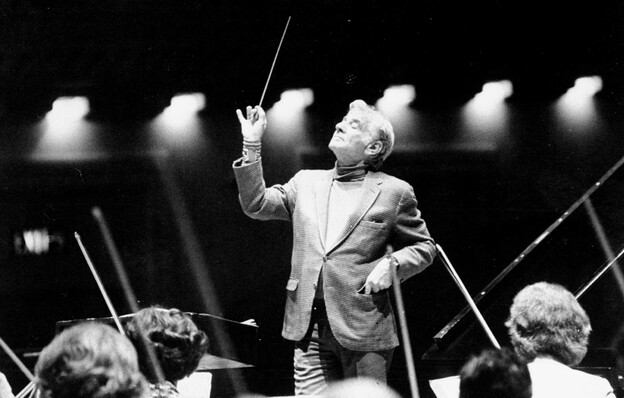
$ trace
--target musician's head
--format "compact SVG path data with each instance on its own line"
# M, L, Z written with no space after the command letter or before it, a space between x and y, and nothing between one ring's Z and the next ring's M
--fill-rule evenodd
M349 378L329 383L327 388L324 392L320 394L320 398L350 398L354 397L363 398L401 398L398 393L384 382L368 377L359 377L355 378Z
M65 330L55 337L49 345L44 348L39 356L35 369L36 382L43 398L93 398L98 397L121 398L136 398L145 396L146 390L145 379L139 371L136 351L128 339L110 326L93 322L79 324Z
M350 166L363 162L375 170L379 169L392 151L394 144L394 134L392 125L386 117L372 106L367 104L362 100L355 100L350 105L349 110L343 120L336 124L334 133L328 145L336 157L339 165Z
M208 346L208 339L205 333L198 328L190 316L175 308L169 309L154 306L140 310L126 326L128 336L135 346L139 354L139 363L141 369L151 383L158 382L157 374L150 360L149 350L153 350L166 380L175 384L179 380L191 374L197 369L200 360L207 350Z
M481 354L468 360L461 370L460 375L460 391L459 398L497 398L501 397L512 398L530 398L532 394L532 382L526 362L517 357L510 349L504 348L500 350L494 349L484 350Z
M514 298L506 324L512 344L518 355L529 361L539 357L551 357L568 366L573 366L579 363L585 356L591 327L589 318L572 293L560 285L543 282L539 282L523 288Z

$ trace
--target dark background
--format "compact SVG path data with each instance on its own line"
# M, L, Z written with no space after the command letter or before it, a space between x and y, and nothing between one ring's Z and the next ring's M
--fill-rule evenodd
M301 167L333 167L332 155L325 146L335 126L355 97L373 103L389 84L414 84L418 96L408 111L415 123L397 129L397 150L387 161L386 171L413 184L432 236L443 246L471 294L480 291L624 155L622 101L624 95L622 5L616 1L593 2L481 1L458 4L446 1L111 1L0 1L0 336L19 354L37 353L54 335L55 321L110 316L72 234L79 232L119 313L130 312L91 209L100 206L115 240L140 305L159 304L193 312L206 312L239 321L254 318L260 326L257 378L249 389L268 395L292 394L292 346L280 337L291 244L289 223L252 221L241 213L230 163L240 155L241 139L234 109L259 101L288 16L292 17L263 105L268 109L286 88L312 87L316 98L297 130L283 137L270 125L263 146L266 183L283 183ZM431 268L403 285L412 345L417 360L429 349L437 332L465 306L462 295L438 259ZM552 240L565 244L539 252L518 282L547 279L576 289L605 259L590 224L582 214ZM463 106L488 80L511 79L515 93L507 102L508 124L488 130L489 135L475 134L462 120ZM155 134L154 119L174 93L189 91L204 92L208 103L191 127L195 140L172 143ZM74 128L88 136L55 147L45 146L45 114L59 95L86 95L92 104L88 119ZM579 76L601 75L605 87L594 99L596 114L590 123L567 123L554 117L554 103ZM621 296L607 274L604 285L584 302L594 323L596 347L613 347L620 325ZM65 238L64 250L47 256L16 256L12 236L26 228L52 228ZM597 205L615 250L621 244L618 177ZM407 390L402 353L397 351L390 383L405 394ZM0 365L17 393L26 381L4 355ZM497 336L504 344L503 313L492 317ZM434 371L417 361L424 376L437 377ZM472 351L488 344L476 338ZM508 296L522 286L509 286Z

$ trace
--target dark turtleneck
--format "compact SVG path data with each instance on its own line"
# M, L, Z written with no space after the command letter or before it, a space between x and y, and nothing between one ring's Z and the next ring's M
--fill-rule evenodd
M358 163L357 165L351 166L341 166L336 162L335 170L333 179L343 182L363 181L369 168L369 166L362 162Z

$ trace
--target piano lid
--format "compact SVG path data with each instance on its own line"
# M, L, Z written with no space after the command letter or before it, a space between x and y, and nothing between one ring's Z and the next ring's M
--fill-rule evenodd
M572 198L566 201L571 206L551 222L549 227L532 242L508 265L480 291L470 293L497 341L503 346L510 345L504 324L512 301L517 292L527 285L541 281L561 284L575 294L591 319L593 330L590 340L589 352L583 364L592 360L592 352L604 352L617 353L623 339L624 327L622 314L624 310L624 279L618 263L624 261L624 257L612 262L615 257L624 253L624 170L622 158L590 186L581 187L586 191L578 198ZM434 361L461 364L472 354L493 345L470 308L466 306L435 335L433 345L422 357L423 363ZM454 254L446 252L452 262Z
M240 322L205 313L186 312L192 319L199 329L207 334L209 341L208 353L200 362L199 370L204 370L228 368L240 368L256 366L258 362L258 353L259 343L258 326L244 322ZM56 334L63 330L76 324L84 322L99 322L114 326L114 319L110 317L93 318L68 320L61 320L56 323ZM230 346L220 346L216 337L217 330L225 334L232 341ZM119 315L120 322L124 325L131 320L134 314Z

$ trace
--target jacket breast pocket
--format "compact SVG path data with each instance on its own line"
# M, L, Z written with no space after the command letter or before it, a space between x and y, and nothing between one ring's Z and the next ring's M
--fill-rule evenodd
M371 221L364 220L360 221L359 226L364 227L370 229L378 230L382 230L386 228L386 224L381 222L377 222Z
M365 252L369 253L378 251L380 246L385 243L389 232L388 226L384 223L361 220L350 235L347 242L352 247L359 247L362 253Z

